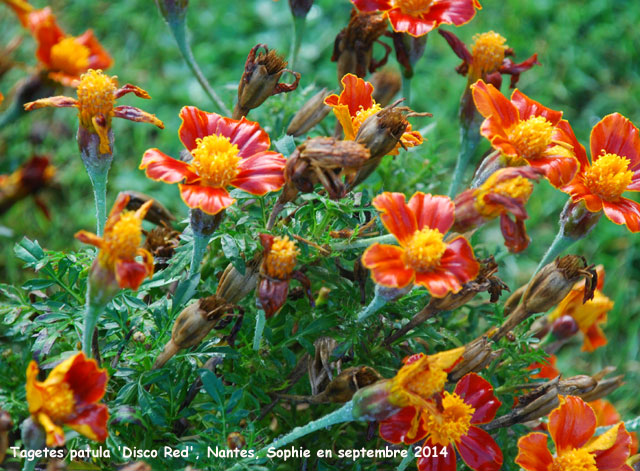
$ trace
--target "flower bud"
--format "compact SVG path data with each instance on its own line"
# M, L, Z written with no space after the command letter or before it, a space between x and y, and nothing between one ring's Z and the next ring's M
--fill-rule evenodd
M579 327L577 323L572 316L568 315L563 315L554 321L551 327L551 330L554 336L559 339L565 339L569 338L574 335L579 331Z
M208 237L215 232L223 218L225 211L223 210L214 215L209 214L197 208L191 208L189 212L190 216L190 226L194 234L203 237Z
M181 233L164 224L156 227L147 233L145 243L143 247L152 254L154 261L154 272L162 270L168 267L170 259L174 256L175 250L179 245L180 241L180 234Z
M389 400L392 382L389 380L382 380L359 390L353 395L352 400L353 407L352 414L355 419L365 421L380 421L385 419L398 412L402 408L391 403Z
M265 44L258 44L251 49L248 56L243 74L238 87L238 101L234 110L233 119L238 119L247 115L249 111L261 105L268 97L281 93L287 93L296 89L300 79L300 74L286 69L287 61L274 50L269 50ZM292 84L278 83L285 70L295 76L295 80ZM265 52L257 53L261 47Z
M227 445L230 450L243 449L246 445L246 441L243 435L238 432L231 432L227 437Z
M305 18L310 10L313 4L314 0L289 0L289 3L293 16L299 18Z
M502 349L493 351L492 347L493 343L488 340L486 336L472 341L466 345L462 358L453 368L448 375L448 382L456 382L468 373L479 371L483 369L490 363L499 357L503 351Z
M583 238L592 231L602 215L603 211L593 212L589 211L582 200L576 203L572 202L570 198L565 205L560 215L560 226L562 235L576 241Z
M318 396L322 396L322 402L341 403L345 403L352 399L355 393L363 388L375 383L383 379L381 375L373 368L367 366L351 367L343 371L331 381L323 392Z
M399 72L393 68L386 68L377 72L376 72L371 76L370 81L374 88L372 98L383 107L385 107L390 104L395 96L400 92L402 84L402 78Z
M136 331L133 335L132 337L134 342L139 343L144 343L146 340L146 336L143 332L139 331Z
M327 88L323 88L308 100L293 117L285 133L294 137L298 137L306 133L324 119L331 110L329 106L324 103L324 99L330 95Z
M257 283L259 268L262 259L261 256L256 256L245 265L245 273L241 274L231 263L228 264L221 277L216 292L216 296L224 300L230 304L237 304L249 294L256 287Z
M332 372L335 368L339 369L342 361L332 362L331 359L332 353L338 344L336 340L330 337L320 337L314 343L315 351L313 360L308 362L307 369L312 395L316 395L322 390L326 389L326 386L332 378Z
M388 154L394 149L407 129L409 124L405 117L405 109L394 107L387 107L381 111L367 118L360 127L355 139L358 142L362 144L369 150L371 155L370 160L379 159Z
M186 16L188 4L188 0L155 0L160 13L168 24L172 25L184 22Z

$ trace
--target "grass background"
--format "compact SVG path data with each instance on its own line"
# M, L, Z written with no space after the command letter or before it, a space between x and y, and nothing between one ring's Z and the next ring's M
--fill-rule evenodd
M587 148L590 128L606 114L617 111L640 124L640 4L632 0L622 1L484 0L482 9L471 23L454 31L468 44L474 34L492 29L505 36L521 61L537 51L541 65L522 75L519 86L526 94L552 108L562 110ZM146 0L84 2L54 0L50 3L64 29L77 36L90 26L116 61L109 73L117 75L122 84L129 82L148 90L153 100L145 101L130 95L120 102L144 108L164 121L167 129L159 131L149 126L115 119L116 153L110 177L108 198L110 204L119 190L134 189L149 193L181 217L188 215L175 186L148 181L137 167L144 150L155 146L174 156L180 151L178 112L183 105L192 104L206 110L214 110L194 78L190 74L153 2ZM52 221L45 219L30 199L21 202L0 218L0 281L19 284L32 276L13 255L13 245L25 235L51 250L81 249L73 234L79 229L93 229L95 223L91 188L79 158L74 136L77 121L71 109L36 111L0 132L0 173L10 172L33 153L49 153L58 169L55 187L42 193L52 211ZM640 294L640 256L636 236L603 218L591 235L572 250L605 267L607 275L604 292L616 302L605 329L610 344L592 354L580 353L578 341L561 351L559 367L565 374L592 374L605 365L614 365L626 374L627 385L609 397L627 419L640 413L636 392L640 382ZM458 147L457 104L466 79L453 72L459 61L438 34L431 35L412 84L412 108L432 112L435 118L417 122L429 142L414 151L386 161L367 187L374 190L446 192ZM242 0L234 2L191 0L188 17L194 55L208 79L231 109L247 51L258 42L287 53L292 39L289 7L285 0ZM337 88L335 64L330 61L334 37L348 20L350 4L347 0L318 0L310 12L297 70L303 74L299 90L288 97L275 97L249 115L276 137L281 135L294 111L319 87ZM497 222L490 225L473 239L489 253L500 253L500 275L513 288L526 281L557 230L557 217L567 197L541 182L527 205L530 216L527 226L533 244L518 258L504 252ZM20 63L0 81L0 90L10 102L12 87L34 67L33 42L21 29L7 8L0 5L0 44L6 44L16 34L25 38L14 58ZM329 117L317 132L333 130L333 117ZM35 141L35 129L42 138Z

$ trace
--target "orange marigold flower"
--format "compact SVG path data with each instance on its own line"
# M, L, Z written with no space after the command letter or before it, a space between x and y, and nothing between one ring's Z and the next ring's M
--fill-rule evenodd
M524 206L528 200L533 190L533 185L530 180L536 180L540 178L541 172L533 167L512 167L500 169L495 172L478 188L465 190L454 199L456 220L453 227L454 231L462 233L476 228L499 216L502 233L505 239L505 244L511 252L517 253L525 249L529 243L524 221L529 217ZM515 221L511 220L510 215L514 215Z
M387 15L394 31L407 33L415 37L423 36L442 24L451 24L458 26L468 23L476 15L476 9L482 8L478 0L350 0L359 10L367 12L372 11L382 11Z
M371 270L373 279L379 285L396 288L402 288L412 283L425 286L434 297L443 297L449 292L456 293L462 289L463 284L473 280L479 272L479 265L467 240L461 235L447 242L444 241L445 235L454 223L454 203L447 197L416 192L407 203L403 194L384 192L373 199L373 205L382 213L380 217L387 230L395 236L401 246L374 244L366 250L362 257L363 265Z
M100 237L92 233L83 230L76 233L75 237L82 242L96 246L100 249L91 269L91 279L103 279L101 275L106 275L108 280L114 277L119 287L136 290L146 277L151 277L154 268L153 257L148 251L140 247L142 236L142 221L152 204L152 200L147 201L135 211L125 210L130 198L129 194L119 194L110 213L104 229L104 235ZM143 261L136 261L137 256L141 257Z
M108 69L113 63L113 59L97 40L91 30L89 30L77 37L67 35L58 25L55 16L49 7L38 10L23 0L0 0L12 8L18 17L23 27L28 28L38 44L36 57L49 72L49 77L67 86L74 86L82 74L90 69Z
M157 117L138 108L126 105L114 106L117 99L129 93L133 93L140 98L149 99L150 97L146 91L129 83L118 89L116 76L109 77L100 70L90 70L83 74L77 88L77 99L64 96L57 96L41 99L25 104L25 110L29 111L46 107L73 107L77 108L81 128L91 133L97 134L100 139L100 152L104 154L111 154L111 147L109 133L111 129L111 119L115 117L137 122L144 122L153 124L162 129L164 125Z
M573 288L555 309L550 313L548 318L551 324L564 316L571 316L584 336L584 340L582 350L591 352L598 348L607 344L607 339L599 324L606 324L608 312L613 308L614 304L609 298L602 293L605 275L604 267L600 264L596 269L598 279L596 288L593 298L584 303L584 295L585 289L583 280L575 284Z
M105 369L100 369L94 359L88 359L80 352L57 365L43 382L37 380L39 369L36 361L31 361L26 371L26 397L33 420L41 425L46 433L46 443L48 447L62 446L65 441L62 425L66 425L92 440L103 441L108 437L107 422L109 415L107 407L103 404L98 404L105 392L108 377Z
M437 395L430 407L423 408L408 405L394 415L380 422L379 432L381 437L389 442L411 444L424 439L423 447L439 451L418 458L417 466L419 471L448 471L456 469L456 449L466 464L472 469L480 471L494 471L500 469L503 461L502 452L490 435L475 425L491 422L502 403L494 395L492 385L475 373L469 373L460 380L452 393L446 391Z
M367 118L382 111L380 104L376 103L372 96L374 88L372 84L352 74L346 74L341 81L343 89L340 95L332 94L323 101L332 108L334 113L341 125L345 136L345 140L354 140L361 126ZM413 131L409 123L397 146L389 155L397 155L399 147L413 147L422 144L423 139L419 131Z
M572 180L580 166L571 149L571 143L565 139L565 133L558 129L562 119L562 112L552 110L531 99L516 89L509 100L492 85L480 80L472 86L473 99L479 112L485 119L481 126L481 134L489 140L494 148L508 158L512 166L522 165L525 161L529 165L542 171L546 177L556 188L565 185Z
M574 202L582 201L590 212L604 211L605 215L613 222L620 225L625 224L631 232L640 232L640 204L622 196L625 191L640 191L640 138L638 129L630 120L618 113L614 113L605 117L592 128L590 140L591 162L587 158L585 150L577 141L568 123L562 127L574 147L577 159L580 163L579 171L573 180L561 190L569 194Z
M614 425L621 422L621 418L615 407L608 401L604 399L597 399L599 400L592 401L588 403L594 411L596 415L596 427L607 426ZM635 455L638 451L638 434L634 432L630 433L632 442L631 444L630 455Z
M157 149L146 150L139 169L145 169L148 178L167 183L179 183L181 196L186 205L192 208L197 208L210 215L217 214L234 203L227 190L230 185L255 195L263 195L268 192L280 190L284 183L284 169L287 161L280 153L269 151L270 138L258 123L245 119L235 120L212 113L204 112L193 106L185 106L180 113L182 124L179 130L180 139L193 158L189 163L170 157Z
M619 423L598 437L592 439L596 428L596 416L593 409L579 397L571 396L560 396L561 404L549 414L548 430L557 452L554 457L547 447L547 434L534 432L520 438L518 442L519 453L514 461L527 471L592 471L603 470L632 471L632 468L624 463L630 455L631 438L623 423Z

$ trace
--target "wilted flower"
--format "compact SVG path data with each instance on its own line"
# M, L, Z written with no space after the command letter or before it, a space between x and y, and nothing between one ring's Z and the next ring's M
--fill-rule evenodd
M99 369L94 360L85 358L84 353L78 353L54 367L44 382L37 381L39 369L35 360L30 363L27 370L26 395L29 409L34 421L40 424L46 432L46 443L48 447L62 446L65 441L62 425L66 425L92 440L103 441L107 438L107 422L109 415L107 407L98 403L104 394L108 377L105 369Z
M478 188L465 190L455 198L455 211L456 219L453 227L454 231L463 233L476 228L499 216L502 233L505 239L505 245L513 252L520 252L528 246L529 242L524 222L528 217L525 206L533 190L533 185L530 180L538 180L542 172L532 167L510 167L498 170L492 175ZM514 216L515 222L510 218L510 214Z
M580 165L579 171L570 183L559 189L571 195L573 203L583 202L589 212L596 213L602 211L613 222L620 225L625 224L631 232L640 232L640 204L622 196L625 191L640 191L640 138L638 128L628 119L615 112L605 117L593 127L590 140L591 162L587 158L585 150L576 140L570 127L565 128L566 134L574 147L574 151Z
M482 8L478 0L459 0L439 1L435 2L431 0L350 0L359 10L367 12L372 11L382 11L389 19L393 30L397 32L404 32L416 37L425 35L442 24L451 24L458 26L468 23L476 15L476 9Z
M416 192L407 203L403 194L385 192L373 199L373 205L382 213L380 217L387 230L395 236L401 246L375 244L368 248L363 255L362 259L364 266L370 269L375 282L387 287L401 288L413 283L425 286L434 297L443 297L449 292L455 293L461 290L464 283L474 279L479 271L479 265L467 240L461 235L445 243L444 236L454 223L454 204L447 196L437 196Z
M548 321L555 331L554 324L559 321L565 316L569 316L573 319L584 336L582 350L591 352L598 348L607 344L607 339L599 325L607 322L607 313L613 308L614 304L602 291L605 276L604 267L601 265L596 267L597 283L592 299L585 301L584 297L585 287L585 279L577 283L548 317Z
M372 96L373 100L384 107L390 104L395 96L400 92L402 84L402 78L399 72L393 68L386 68L374 73L370 78L370 82L374 89Z
M81 75L91 69L107 69L112 65L113 61L109 54L101 45L90 30L77 37L69 36L58 26L55 16L49 7L37 10L25 0L0 0L14 10L23 27L28 28L39 45L35 55L48 72L49 77L67 86L74 86Z
M37 199L37 193L51 183L56 171L54 166L50 162L49 158L45 156L33 156L15 171L8 175L0 175L0 215L8 210L18 201L32 195L36 197L36 201L47 217L49 217L49 213L45 204Z
M531 99L516 89L509 100L492 85L480 80L472 86L473 98L478 111L485 119L481 126L481 134L489 140L494 148L505 156L510 166L517 166L525 163L542 171L546 177L554 186L559 187L570 182L578 170L579 164L571 149L571 143L566 142L564 133L558 127L562 118L562 112L552 110Z
M154 261L154 271L162 270L167 267L171 258L173 257L175 250L179 245L180 241L180 233L165 224L163 224L156 227L147 233L144 248L147 251L152 254Z
M625 463L630 454L631 438L623 423L619 423L598 437L592 439L596 428L596 416L592 408L580 398L572 396L561 397L561 404L549 416L548 430L556 449L556 456L552 455L547 446L547 434L534 432L520 438L518 442L519 453L514 461L527 471L547 471L551 469L562 471L581 469L594 471L599 470L632 470Z

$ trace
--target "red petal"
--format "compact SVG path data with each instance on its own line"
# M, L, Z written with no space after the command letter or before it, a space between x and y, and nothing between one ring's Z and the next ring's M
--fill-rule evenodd
M420 192L416 192L409 201L408 206L413 213L416 221L418 230L428 227L439 231L443 234L446 234L452 226L455 218L454 217L455 205L448 196L434 196Z
M606 400L599 399L594 401L589 402L596 415L596 422L597 426L601 426L612 425L616 424L621 421L621 417L615 408L611 403Z
M142 122L152 124L163 130L164 128L164 123L153 114L144 111L136 107L125 105L120 105L113 109L114 116L123 119L125 119L136 122Z
M95 360L86 358L83 352L75 357L71 366L65 375L64 381L68 384L73 392L76 403L94 403L99 401L104 395L108 378L106 369L100 369Z
M545 118L554 126L558 124L562 118L563 113L560 111L556 111L546 107L540 103L530 98L518 90L517 89L512 92L511 101L518 110L520 120L526 120L532 117L541 116Z
M593 161L597 160L600 155L604 152L618 155L626 158L631 161L629 169L635 171L640 169L640 142L639 131L630 120L618 113L614 113L606 116L593 127L590 140L591 156Z
M598 196L593 194L587 186L583 183L581 178L578 176L569 184L561 188L561 191L570 194L573 202L576 203L581 200L585 202L587 209L592 212L597 212L602 210L603 206L603 201Z
M286 301L289 288L289 280L272 280L267 278L263 278L258 285L258 299L267 319L276 314Z
M523 251L528 247L530 240L526 232L526 228L524 222L524 220L516 218L514 222L505 212L500 215L500 223L501 231L505 241L505 246L513 253L518 253Z
M271 191L278 191L284 184L284 169L286 165L286 160L281 154L273 152L264 152L242 160L238 167L239 172L236 177L230 184L254 195L263 195Z
M375 197L372 202L373 206L381 212L380 218L388 231L396 237L398 241L402 244L411 238L417 229L417 224L415 214L405 202L405 196L401 193L384 192Z
M116 279L120 287L124 289L128 288L136 291L140 285L149 274L147 265L133 260L119 260L116 264Z
M494 394L492 385L487 381L475 373L469 373L462 378L457 384L454 392L460 396L465 402L475 408L471 421L472 424L482 424L493 420L497 411L501 405L501 401L496 398Z
M564 142L570 144L573 148L573 152L575 156L580 164L580 174L590 166L586 153L585 147L578 141L570 124L567 120L561 120L557 126L554 135L554 140Z
M494 137L500 137L507 139L507 130L519 121L518 112L515 106L498 90L492 85L479 80L472 87L472 92L475 105L481 115L486 118L481 127L481 134L489 139L493 143Z
M422 19L426 21L435 21L435 25L438 26L441 24L452 24L458 26L465 24L471 20L476 15L476 9L482 8L477 0L439 0L432 5L427 12L422 15Z
M338 104L348 105L350 115L353 117L362 109L368 109L372 107L374 103L372 96L373 90L373 86L368 82L352 74L346 74L342 79L343 90L340 94Z
M402 288L410 284L414 278L415 272L411 269L406 268L402 259L404 250L397 246L377 244L377 243L367 248L362 257L363 265L371 270L373 280L378 284L389 287Z
M587 331L584 335L584 339L583 344L581 350L591 352L595 350L600 347L605 346L608 342L606 337L604 333L600 327L596 324L593 324Z
M501 468L503 461L503 456L501 450L489 433L475 426L471 426L467 434L461 437L460 441L456 444L459 452L464 462L472 469L478 471L496 471Z
M184 106L180 113L182 121L179 131L181 142L190 151L196 147L196 139L215 134L227 137L232 143L237 145L239 149L239 155L244 158L249 157L257 153L267 151L270 146L270 140L268 134L256 123L243 118L239 121L223 117L215 113L208 113L191 106Z
M430 439L425 441L423 448L429 447L433 451L435 446L437 452L434 457L432 453L428 458L426 450L424 450L422 456L418 458L417 465L418 471L456 471L456 455L454 447L451 445L446 446L446 456L441 455L440 453L443 449L443 445L434 445Z
M570 155L562 154L551 154L552 150L548 150L543 156L533 159L527 161L531 166L542 171L551 184L557 188L563 187L571 182L579 169L579 163L577 159Z
M635 233L640 231L640 204L627 198L621 198L617 201L613 202L602 201L603 207L606 216L613 222L620 225L625 224L630 231Z
M425 35L435 28L437 24L435 20L430 18L425 20L421 17L408 15L402 12L400 8L395 8L387 12L392 27L395 32L405 32L412 36L417 37Z
M547 446L547 435L542 433L534 432L522 437L518 441L518 447L519 451L515 461L519 465L527 471L548 471L553 463L553 457Z
M193 182L199 178L197 174L192 171L189 164L180 160L175 159L165 154L156 148L152 148L147 150L144 154L139 168L144 169L147 177L157 181L162 181L168 183Z
M88 48L90 53L88 69L99 69L104 70L109 68L113 63L113 59L100 43L94 35L92 30L88 30L80 36L76 38L76 41Z
M596 464L598 471L617 471L623 469L625 462L629 457L632 440L630 435L623 424L619 424L615 443L611 448L604 450L599 450L592 453L595 455Z
M38 43L38 48L36 52L36 57L47 66L51 65L51 48L67 36L65 32L58 26L55 16L49 7L31 12L28 17L29 27L34 37Z
M391 443L397 444L401 443L410 444L420 440L425 436L427 432L419 427L416 436L411 439L407 439L407 433L411 430L414 420L417 420L416 416L418 413L414 407L409 406L402 409L397 413L379 423L379 435L385 440Z
M440 29L439 28L438 33L443 36L456 55L461 59L467 64L470 64L472 61L472 54L468 49L465 43L460 40L454 33Z
M552 411L549 417L548 429L552 439L555 443L557 452L560 453L571 448L580 448L592 437L595 431L596 423L596 419L594 411L580 398L573 396L566 396L560 406Z
M389 0L350 0L359 10L364 12L377 11L384 11L392 8L391 4Z
M87 431L83 429L88 426L92 435L88 437L102 442L105 441L108 435L107 422L109 418L109 414L107 406L103 404L89 404L76 410L77 415L73 418L66 421L67 425L85 435Z
M222 188L216 188L198 185L180 184L179 187L182 198L186 205L192 208L198 208L208 214L214 215L218 213L233 204L236 200L230 197L226 189Z

